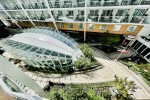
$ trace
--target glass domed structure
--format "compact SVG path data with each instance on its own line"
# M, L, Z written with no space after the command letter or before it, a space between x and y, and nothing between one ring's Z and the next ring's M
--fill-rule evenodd
M36 67L48 68L57 69L63 69L67 67L71 67L73 63L76 59L81 57L83 54L79 47L79 45L72 39L64 33L60 31L59 32L52 28L44 27L39 27L37 28L23 29L21 33L8 38L4 39L0 41L0 45L1 49L12 54L17 55L17 57L25 62L29 65Z

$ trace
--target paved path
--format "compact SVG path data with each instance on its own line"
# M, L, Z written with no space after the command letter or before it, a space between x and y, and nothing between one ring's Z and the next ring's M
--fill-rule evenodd
M139 100L140 98L140 100L144 100L145 99L150 100L150 88L140 77L130 70L124 65L116 61L111 60L108 58L104 56L97 51L95 51L95 58L103 65L109 69L116 75L120 77L128 77L128 79L135 81L136 84L139 88L135 91L137 92L133 93L134 97Z
M124 65L118 62L110 60L110 59L104 56L100 53L97 51L95 51L95 58L104 66L105 66L104 68L97 70L93 72L89 72L85 74L70 75L64 76L53 74L45 76L44 74L42 78L42 75L29 72L26 72L29 76L35 80L42 88L46 85L49 80L53 81L54 82L72 83L92 83L105 82L115 80L114 75L116 75L120 77L128 77L128 79L135 81L135 82L139 88L137 90L133 95L136 99L141 100L146 100L144 99L150 100L150 90L148 86L144 82L141 78L130 70Z

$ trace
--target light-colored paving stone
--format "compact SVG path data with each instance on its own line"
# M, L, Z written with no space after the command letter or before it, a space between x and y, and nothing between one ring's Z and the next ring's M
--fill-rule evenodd
M122 65L118 62L113 61L109 59L105 59L107 58L105 57L100 54L96 53L95 55L98 57L95 57L99 62L109 69L116 75L120 77L127 77L135 82L136 84L139 88L136 92L133 92L133 96L137 99L139 100L143 100L145 99L150 100L150 91L149 93L150 89L149 88L140 77L127 68L125 65Z

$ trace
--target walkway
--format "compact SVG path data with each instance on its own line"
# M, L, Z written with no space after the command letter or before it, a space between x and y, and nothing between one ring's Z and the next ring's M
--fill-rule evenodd
M145 99L150 100L150 89L139 76L134 73L130 70L124 65L118 62L111 60L103 55L97 51L95 51L95 58L104 66L105 66L104 68L97 70L93 72L89 72L84 74L70 75L63 76L54 74L48 75L35 74L30 72L26 72L29 76L37 82L42 88L46 85L49 80L53 82L73 83L92 83L105 82L115 80L114 75L116 75L120 77L128 77L128 79L135 81L135 82L139 88L138 88L136 92L133 93L134 97L135 98L139 100L139 99L141 100Z
M136 91L136 92L133 93L134 97L139 100L139 99L143 100L144 99L150 100L150 88L140 77L130 70L124 65L116 61L111 60L98 52L99 51L95 51L95 57L102 65L106 67L110 70L116 75L120 77L128 77L128 79L135 81L136 85L139 87Z

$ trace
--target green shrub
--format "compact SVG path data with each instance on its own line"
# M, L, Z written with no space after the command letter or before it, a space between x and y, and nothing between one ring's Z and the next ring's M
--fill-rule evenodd
M93 52L93 50L86 44L82 44L80 47L82 51L85 56L86 57L92 59L94 57Z

